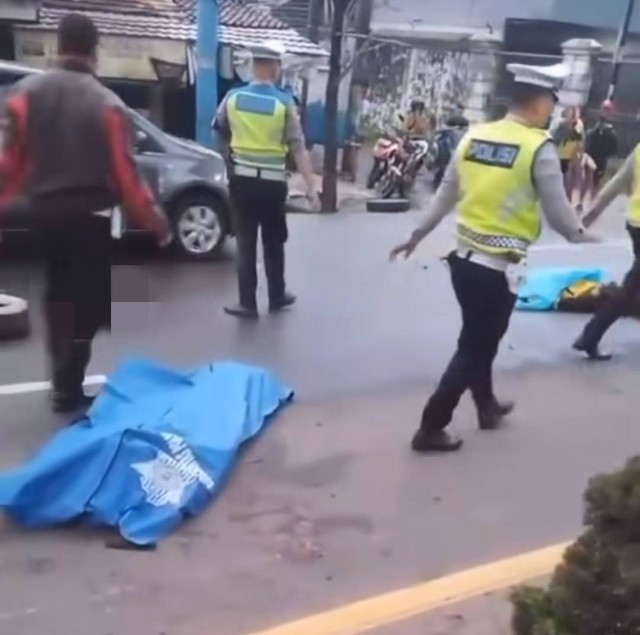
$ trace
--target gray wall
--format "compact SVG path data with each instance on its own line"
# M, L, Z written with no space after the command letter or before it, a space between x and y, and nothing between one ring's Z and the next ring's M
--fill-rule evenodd
M604 28L618 28L628 0L374 0L376 8L374 18L375 23L406 23L413 21L416 26L457 26L482 27L489 23L496 29L502 29L505 18L544 19L576 23ZM632 24L633 31L640 32L640 2L638 3Z
M532 18L548 18L555 0L374 0L376 6L374 22L405 23L414 20L415 25L426 26L458 26L481 27L489 23L496 29L501 29L506 17ZM574 0L559 0L568 2ZM587 2L593 0L581 0Z

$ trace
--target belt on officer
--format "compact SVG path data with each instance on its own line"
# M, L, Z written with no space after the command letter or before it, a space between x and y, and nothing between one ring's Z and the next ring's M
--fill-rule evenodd
M494 256L463 248L459 248L455 250L455 254L460 258L500 272L506 272L509 267L512 263L505 259L497 256Z
M287 178L287 174L285 171L246 166L235 164L233 166L233 174L237 176L241 176L272 181L286 182Z

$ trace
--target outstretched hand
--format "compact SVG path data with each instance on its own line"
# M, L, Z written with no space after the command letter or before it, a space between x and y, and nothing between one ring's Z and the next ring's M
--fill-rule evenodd
M403 255L405 259L408 259L416 249L418 243L412 239L411 239L397 246L392 249L389 255L389 260L394 261L398 256Z

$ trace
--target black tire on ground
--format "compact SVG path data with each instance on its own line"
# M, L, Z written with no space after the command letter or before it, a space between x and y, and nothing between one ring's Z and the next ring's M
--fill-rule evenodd
M23 299L7 295L0 294L0 339L2 341L26 338L30 333L30 325L28 303Z
M378 213L400 213L409 211L410 207L410 201L405 198L398 198L394 199L369 199L366 203L367 212Z
M229 211L224 203L213 194L196 192L183 194L170 210L170 217L174 233L173 251L179 256L185 259L197 261L217 259L221 254L226 239L230 232L230 224ZM205 235L208 229L215 233ZM200 232L202 237L200 241L196 235ZM192 233L186 228L193 226Z

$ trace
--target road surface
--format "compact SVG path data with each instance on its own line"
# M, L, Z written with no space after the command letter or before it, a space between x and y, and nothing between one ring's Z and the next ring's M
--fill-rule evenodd
M114 267L114 333L97 341L91 373L108 374L122 356L142 353L179 366L230 358L268 365L296 389L297 400L250 451L221 499L200 519L188 524L151 554L105 550L100 533L70 529L29 533L0 520L0 632L15 635L242 635L309 614L572 537L581 525L581 492L592 473L617 467L640 446L639 405L640 331L633 321L617 325L609 338L620 355L606 366L588 364L568 349L584 321L581 316L516 314L497 361L499 395L517 400L518 408L508 429L492 433L477 432L471 404L464 402L453 425L467 440L463 453L444 457L417 457L407 447L422 405L453 351L460 321L444 265L438 260L451 247L452 223L449 219L409 262L389 264L387 250L414 227L418 214L376 215L355 212L325 217L306 215L292 217L288 265L290 286L301 298L294 310L247 325L224 316L222 306L236 298L232 261L187 266L162 258L139 258ZM34 262L14 258L0 262L0 287L32 301L36 331L30 341L0 348L0 386L46 378L38 301L42 288L39 266ZM0 468L7 469L38 448L64 422L47 413L45 393L0 396ZM630 258L619 209L602 222L606 243L585 247L568 246L547 233L531 257L530 267L567 264L602 264L620 277ZM410 631L388 625L384 634L401 635Z

